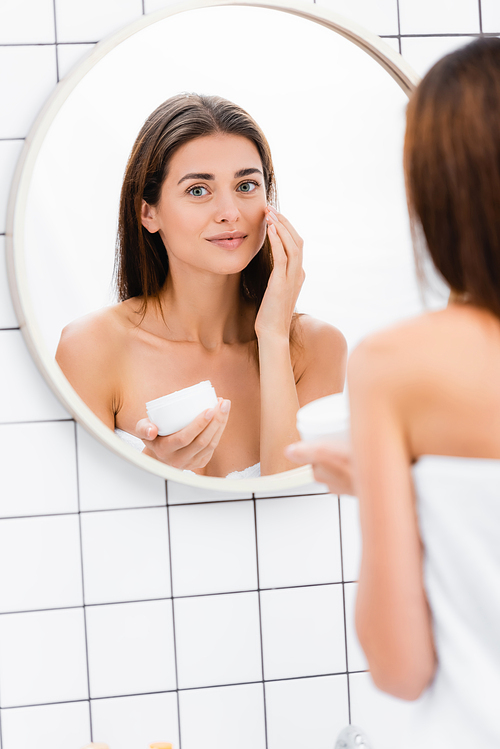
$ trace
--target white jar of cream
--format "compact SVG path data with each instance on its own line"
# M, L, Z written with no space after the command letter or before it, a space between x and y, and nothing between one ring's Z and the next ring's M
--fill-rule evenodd
M297 411L297 428L303 441L324 440L334 439L340 442L348 442L350 437L350 421L348 400L346 393L337 393L312 401Z
M210 408L215 408L219 403L214 389L210 381L203 381L197 384L169 394L146 403L146 407L149 420L158 427L158 436L167 436L184 428L204 411Z

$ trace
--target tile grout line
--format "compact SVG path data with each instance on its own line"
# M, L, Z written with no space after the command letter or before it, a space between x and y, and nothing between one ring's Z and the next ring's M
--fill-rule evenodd
M74 435L75 447L76 469L76 479L80 540L81 573L82 587L83 611L85 645L87 676L88 700L90 732L90 739L93 743L93 731L90 678L87 626L85 599L84 567L83 550L83 546L82 529L80 507L80 488L79 473L78 444L77 423L74 422Z
M256 559L257 587L259 620L261 658L262 684L263 696L264 718L265 746L268 749L267 711L266 696L266 690L264 670L263 641L262 623L261 600L260 577L259 565L258 542L256 500L254 495L253 500L255 541Z
M60 80L59 70L58 47L57 27L56 12L56 0L53 0L54 27L55 41L55 50L56 66L56 70L57 84Z
M193 687L185 687L178 690L174 689L168 690L147 692L116 694L112 694L93 697L92 701L96 701L115 699L121 699L162 694L172 694L180 691L184 692L211 689L222 689L230 687L235 687L252 685L293 681L302 681L308 679L322 679L326 677L344 676L347 672L335 672L331 673L309 674L302 676L297 676L269 679L264 682L260 681L242 682L217 684L201 685ZM62 700L50 702L14 705L8 705L2 708L2 710L14 710L39 707L46 707L54 705L76 704L89 701L84 699L75 699L71 700ZM369 673L368 670L352 671L351 673Z
M167 533L169 552L169 565L172 607L173 644L174 650L175 680L175 688L177 704L178 729L179 743L179 749L182 749L181 731L180 710L179 688L176 639L175 615L175 611L173 591L172 551L171 544L170 517L168 498L168 481L165 481L165 491L167 522Z
M397 35L399 46L399 52L402 56L402 49L401 34L400 13L400 7L399 0L396 0L397 8L397 15L398 35Z
M256 593L269 591L290 590L318 587L327 587L337 585L343 585L342 580L337 582L315 583L300 585L281 586L272 588L264 588L207 593L191 594L175 596L151 598L135 599L89 603L85 603L85 608L95 608L103 606L111 606L165 601L169 601L207 597L243 595L250 593ZM39 613L54 611L63 611L83 608L77 604L71 606L57 606L45 608L31 609L24 609L8 611L0 611L0 617L13 615ZM351 581L345 581L345 584L356 583L356 579ZM69 516L79 514L72 512Z
M346 663L347 692L348 704L348 716L349 724L351 724L351 711L350 686L348 656L347 639L347 621L346 616L345 593L344 566L343 568L343 547L342 532L341 509L341 502L340 495L337 495L338 506L339 524L340 553L341 561L342 588L343 606L344 628L345 651Z

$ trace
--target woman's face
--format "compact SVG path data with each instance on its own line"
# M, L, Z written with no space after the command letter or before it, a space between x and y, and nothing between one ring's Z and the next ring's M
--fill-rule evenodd
M168 253L171 270L183 266L223 275L241 272L258 252L264 242L266 227L264 211L267 203L262 164L258 151L253 142L242 136L222 134L200 137L182 146L171 159L167 176L163 184L159 203L155 207L143 203L142 223L151 232L159 231Z

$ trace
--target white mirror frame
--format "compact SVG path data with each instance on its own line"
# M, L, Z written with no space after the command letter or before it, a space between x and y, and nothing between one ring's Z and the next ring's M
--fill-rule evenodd
M327 9L296 0L266 2L259 0L187 0L145 16L97 44L90 54L76 69L60 82L38 115L26 139L13 179L8 203L6 236L7 264L10 288L16 313L23 336L32 357L49 386L72 416L103 445L139 467L165 479L209 490L236 492L277 492L308 484L314 480L310 465L286 472L258 478L240 480L201 476L184 472L138 452L122 441L96 416L71 387L43 341L29 296L24 249L24 225L28 192L33 170L44 139L56 115L68 96L89 71L106 55L123 41L152 24L179 13L202 8L222 6L251 6L285 12L317 23L344 37L359 47L377 61L398 84L408 97L419 82L419 77L400 55L376 35Z

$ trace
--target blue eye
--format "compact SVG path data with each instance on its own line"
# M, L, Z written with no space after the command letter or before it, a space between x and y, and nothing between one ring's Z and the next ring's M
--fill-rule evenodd
M189 194L194 196L195 197L201 197L207 194L208 194L208 190L204 187L200 186L195 186L187 190Z
M250 182L245 182L240 185L239 184L238 190L242 192L247 193L251 192L256 189L257 186L258 188L258 183L248 181Z

